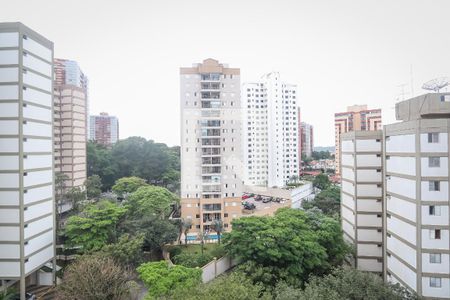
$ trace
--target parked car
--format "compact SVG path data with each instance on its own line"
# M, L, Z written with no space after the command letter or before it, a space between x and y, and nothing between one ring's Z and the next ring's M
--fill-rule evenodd
M242 197L243 200L250 198L250 195L246 194L245 193Z
M264 203L268 203L272 201L271 198L272 197L266 197L261 201Z
M282 200L282 199L278 197L274 199L274 202L280 203Z
M257 195L254 199L256 200L254 201L261 201L262 200L262 196L261 195Z
M245 209L250 210L254 210L256 207L254 203L246 203L244 206Z

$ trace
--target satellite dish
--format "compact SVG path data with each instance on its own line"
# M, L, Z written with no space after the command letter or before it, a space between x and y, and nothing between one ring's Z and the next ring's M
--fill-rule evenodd
M429 81L423 84L422 89L438 92L443 88L449 85L450 83L449 78L447 77L441 77Z

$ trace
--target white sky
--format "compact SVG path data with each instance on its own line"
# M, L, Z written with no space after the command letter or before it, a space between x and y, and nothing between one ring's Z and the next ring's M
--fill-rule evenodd
M403 88L410 97L411 64L413 68L413 84L415 95L422 94L421 83L437 77L450 75L450 0L444 0L229 0L47 0L0 0L0 21L20 21L55 42L55 57L76 60L90 79L90 108L92 115L104 111L119 117L121 138L136 135L173 145L179 144L179 68L210 57L241 69L242 82L256 80L263 74L275 70L280 72L285 81L299 85L302 120L315 125L315 146L334 145L334 112L345 111L349 104L368 104L370 108L382 108L384 124L394 122L394 106L401 93L400 84L409 84Z

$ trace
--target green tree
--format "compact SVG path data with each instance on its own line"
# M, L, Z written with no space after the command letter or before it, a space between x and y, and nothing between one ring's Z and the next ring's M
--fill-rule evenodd
M85 185L88 199L94 199L98 198L101 194L102 183L99 175L92 175L87 178L85 182Z
M120 236L116 243L107 245L103 247L99 253L106 256L112 257L116 261L120 263L125 266L138 266L141 262L142 264L143 256L144 234L139 234L136 236L132 236L128 234L123 234L125 235Z
M88 177L96 175L100 176L103 186L103 190L105 191L111 188L117 178L117 166L112 156L111 150L104 146L91 141L87 143L87 173Z
M223 221L219 219L214 219L211 225L211 228L217 233L218 237L218 244L222 243L221 242L221 236L224 230L224 228Z
M201 254L195 253L183 252L170 259L175 263L175 264L193 268L198 267L202 267L207 264L213 260L212 256L208 254Z
M59 231L60 227L60 223L62 211L61 210L63 202L64 202L67 190L67 186L66 181L70 179L69 178L66 174L60 172L56 172L55 175L55 200L56 222L56 230Z
M108 201L102 201L98 203L86 206L79 215L72 216L68 219L65 230L65 234L67 237L67 246L80 246L82 251L99 250L107 244L115 241L116 227L121 217L125 214L126 209Z
M372 273L360 271L350 268L338 268L333 273L323 277L313 277L306 285L304 290L298 293L298 299L305 300L329 300L352 299L391 300L418 299L417 295L414 294L397 284L395 285L383 282L382 278ZM283 294L279 292L275 298L281 300L290 299Z
M331 155L329 151L313 151L312 154L312 158L315 160L326 159L330 159L331 157Z
M255 281L261 281L268 285L272 285L279 280L283 280L294 286L300 286L312 274L323 274L327 272L333 267L341 264L349 250L343 239L339 221L319 213L312 215L300 210L284 208L278 210L273 217L249 217L233 220L232 224L233 228L231 232L224 235L224 247L232 256L250 263L244 267L243 271L252 275ZM261 274L260 278L256 274Z
M139 278L142 280L149 291L146 299L154 299L151 297L158 297L166 295L178 289L190 288L198 285L201 281L202 272L201 269L195 268L189 268L177 265L171 266L165 261L161 261L157 262L151 262L142 264L136 269L139 274Z
M321 190L325 190L326 189L331 185L328 175L324 174L320 174L315 177L313 182L313 186Z
M71 203L72 208L72 212L75 213L79 211L81 204L82 201L86 199L86 193L79 187L73 187L67 191L65 196L67 200Z
M105 256L93 255L83 255L68 266L64 273L62 282L57 289L57 299L66 300L76 300L80 299L89 300L102 300L106 299L117 300L122 300L135 299L137 292L137 284L132 279L132 274L111 258Z
M189 289L178 289L168 298L175 300L208 300L212 299L217 300L226 300L230 299L237 300L271 300L272 298L269 294L264 292L264 287L260 284L253 284L244 274L237 272L232 272L231 274L220 276L214 280L206 284L201 284Z
M306 210L310 209L314 207L318 208L325 214L329 216L340 216L340 188L335 186L331 186L326 189L321 191L320 193L316 195L314 199L308 200L302 202L302 208Z
M128 197L126 204L129 209L129 214L135 218L142 217L146 215L158 216L162 218L167 218L171 211L173 206L179 203L179 198L165 188L150 185L148 186L143 186L138 189Z
M113 192L114 192L120 197L124 197L124 195L129 194L134 192L139 188L143 186L147 186L148 185L144 179L134 176L130 177L124 177L117 180L112 188Z

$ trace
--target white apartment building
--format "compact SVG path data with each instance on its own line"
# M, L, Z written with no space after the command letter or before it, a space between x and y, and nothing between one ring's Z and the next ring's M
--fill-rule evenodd
M436 94L425 94L396 104L396 118L403 122L384 126L385 144L385 226L386 254L385 259L387 280L399 283L415 291L421 296L430 299L450 299L450 246L449 231L450 227L449 202L449 170L450 94Z
M382 229L383 223L382 215L383 211L382 202L383 193L382 182L382 130L377 131L352 131L341 135L341 176L342 180L341 199L341 215L344 238L355 247L356 254L355 261L351 262L357 269L371 272L382 273L383 269L383 236Z
M52 95L53 73L53 43L20 23L0 23L0 280L0 289L20 280L21 299L25 299L26 283L42 284L41 276L30 276L47 263L53 261L55 256L54 243L55 238L54 225L55 212L54 208L53 165L53 99Z
M231 68L213 59L206 59L201 63L195 64L191 67L180 69L181 138L181 193L182 217L192 219L193 223L192 231L208 231L213 219L223 219L225 229L229 229L232 216L241 212L242 181L241 120L240 89L240 70L236 68ZM229 210L233 210L233 214L229 214Z
M273 187L281 187L285 186L290 177L299 175L299 132L297 86L282 82L278 72L272 72L265 75L257 83L243 83L242 99L243 115L243 145L244 179L245 185L255 185Z
M301 121L300 126L300 134L301 138L300 139L301 147L301 151L300 155L304 155L307 157L311 157L314 150L313 135L313 126L310 124Z

